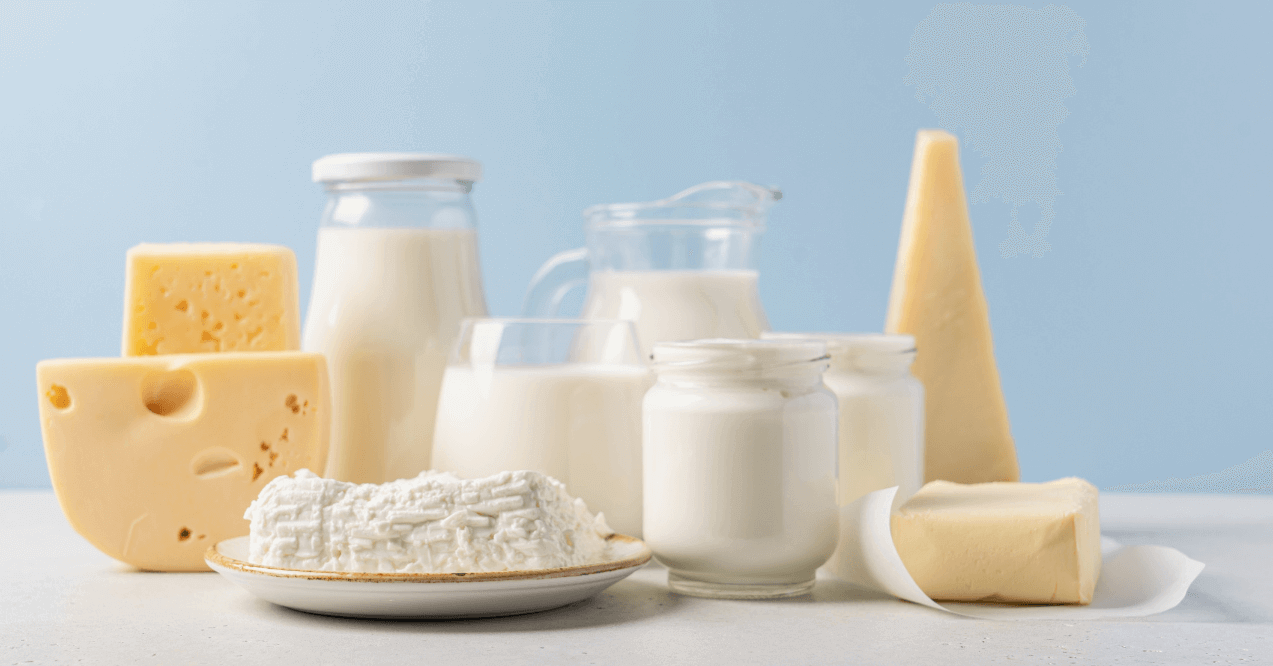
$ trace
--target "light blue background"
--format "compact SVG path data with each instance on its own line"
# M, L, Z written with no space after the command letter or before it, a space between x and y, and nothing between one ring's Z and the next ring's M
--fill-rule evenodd
M303 302L308 294L322 195L309 180L309 162L331 152L398 149L458 152L483 160L488 177L475 188L488 299L494 314L516 314L527 281L545 257L582 241L580 210L591 203L653 199L708 179L742 179L783 186L787 196L773 213L762 260L762 297L777 329L879 330L890 285L915 129L936 125L935 115L903 83L909 37L934 3L373 3L0 3L0 437L0 487L48 486L37 420L33 365L41 358L118 354L125 249L141 241L228 240L283 243L298 252ZM1008 227L1007 204L976 204L972 211L1003 381L1025 480L1081 475L1103 487L1214 472L1272 448L1270 433L1270 287L1271 63L1266 40L1272 5L1075 2L1092 48L1086 67L1070 69L1078 89L1060 131L1059 198L1047 256L1002 259L996 250ZM978 156L964 152L967 181L980 171Z

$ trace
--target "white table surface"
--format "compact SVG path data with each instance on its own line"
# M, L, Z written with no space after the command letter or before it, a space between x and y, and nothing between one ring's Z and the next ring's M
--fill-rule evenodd
M527 663L788 664L815 663L899 664L1072 663L1131 664L1244 664L1273 662L1273 496L1104 495L1101 504L1104 533L1128 544L1170 545L1207 565L1179 607L1149 618L1079 622L1040 621L994 622L957 617L858 589L823 577L811 596L779 601L729 601L696 599L668 593L664 570L653 564L594 598L554 611L509 618L441 622L365 621L308 615L261 602L216 574L140 573L99 553L70 529L51 492L0 491L0 666L11 663L264 664L466 663L483 664Z

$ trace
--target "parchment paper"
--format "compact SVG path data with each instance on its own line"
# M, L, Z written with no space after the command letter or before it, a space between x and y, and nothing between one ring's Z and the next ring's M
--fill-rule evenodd
M1042 619L1067 620L1146 616L1169 610L1181 602L1204 565L1171 548L1160 546L1122 546L1112 539L1102 538L1102 569L1090 606L1040 606L951 602L939 604L924 594L906 570L891 539L890 512L897 487L874 492L841 509L841 546L825 568L831 573L853 584L936 609L968 617L1003 620Z

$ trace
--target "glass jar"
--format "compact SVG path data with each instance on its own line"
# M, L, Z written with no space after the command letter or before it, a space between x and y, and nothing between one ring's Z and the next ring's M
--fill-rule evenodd
M332 401L331 442L325 476L348 482L379 483L413 476L429 468L434 419L443 372L463 319L487 314L478 260L475 212L469 195L473 183L481 177L481 164L468 158L420 153L331 154L314 162L313 180L323 183L329 196L318 237L315 275L302 343L304 350L324 353L328 362Z
M660 561L669 568L668 585L675 591L690 595L729 598L761 598L799 595L813 589L816 569L830 557L838 540L838 515L836 503L836 399L821 380L828 363L824 343L814 341L702 340L656 345L652 354L657 383L646 395L643 406L644 538Z
M765 339L785 340L812 339L824 342L830 355L830 367L824 375L824 382L836 394L839 406L839 504L846 505L875 490L898 486L893 507L899 506L923 485L923 445L924 389L920 381L909 372L916 352L914 336L899 334L766 333Z

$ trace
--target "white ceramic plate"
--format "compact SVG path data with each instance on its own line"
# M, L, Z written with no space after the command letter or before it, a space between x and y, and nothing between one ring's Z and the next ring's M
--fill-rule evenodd
M210 548L204 558L209 566L255 596L275 604L306 612L347 617L440 619L506 616L552 609L591 597L644 566L651 559L651 550L640 539L616 534L608 538L607 558L602 562L583 566L538 570L457 574L402 574L330 572L279 568L248 563L248 536L227 539Z

